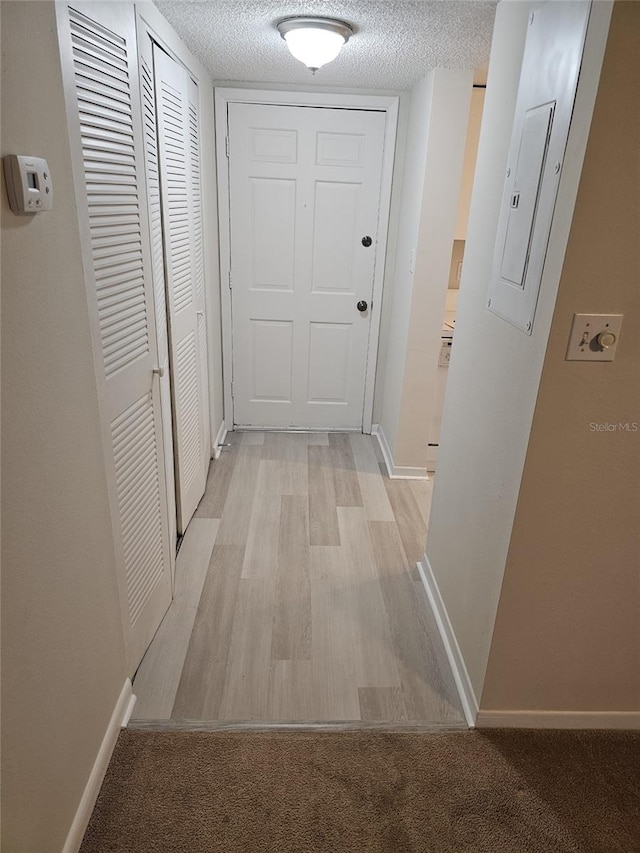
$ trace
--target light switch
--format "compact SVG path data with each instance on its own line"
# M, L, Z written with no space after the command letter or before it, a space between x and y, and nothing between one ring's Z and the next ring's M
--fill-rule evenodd
M574 314L572 326L565 360L608 361L613 361L620 334L623 317L623 314Z

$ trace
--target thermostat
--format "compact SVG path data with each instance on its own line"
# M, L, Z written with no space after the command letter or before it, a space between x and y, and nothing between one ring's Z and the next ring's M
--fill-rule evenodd
M19 155L7 155L3 158L5 179L10 207L14 213L23 214L36 213L52 209L53 193L50 173L47 161L41 158Z

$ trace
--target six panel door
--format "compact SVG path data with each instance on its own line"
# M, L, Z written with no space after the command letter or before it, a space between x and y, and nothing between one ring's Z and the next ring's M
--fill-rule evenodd
M361 429L374 276L386 115L383 112L229 103L229 148L234 424L241 427Z

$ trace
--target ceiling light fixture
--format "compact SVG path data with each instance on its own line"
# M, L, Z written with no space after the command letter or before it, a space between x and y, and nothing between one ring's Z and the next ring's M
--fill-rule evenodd
M321 67L337 57L342 47L353 33L352 27L341 20L317 17L291 17L278 22L277 27L293 56L307 66L314 74Z

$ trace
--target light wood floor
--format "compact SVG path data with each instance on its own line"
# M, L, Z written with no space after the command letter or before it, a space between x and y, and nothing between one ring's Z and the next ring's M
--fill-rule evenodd
M383 474L374 438L358 434L232 432L219 460L212 463L205 494L185 536L177 560L175 598L136 675L134 720L299 722L364 721L434 725L463 725L462 711L438 632L414 564L424 554L432 481L391 480Z

